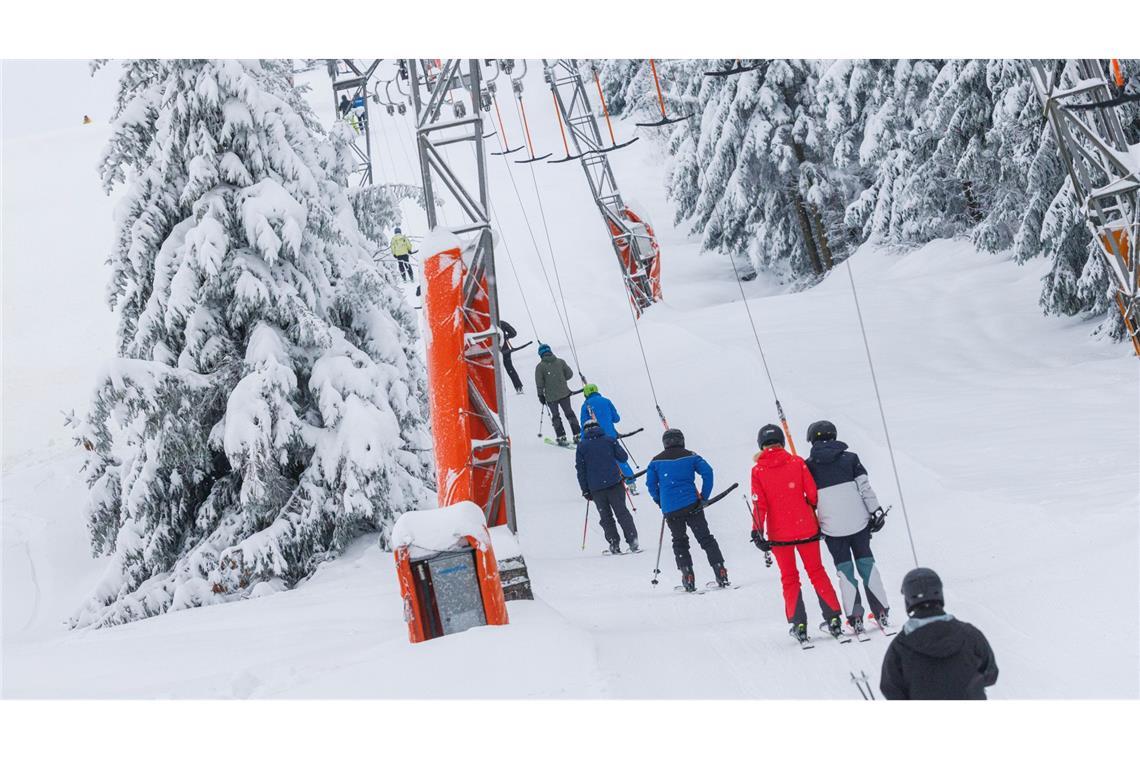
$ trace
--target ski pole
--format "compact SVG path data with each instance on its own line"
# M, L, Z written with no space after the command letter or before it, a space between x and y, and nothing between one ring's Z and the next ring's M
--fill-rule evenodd
M588 525L589 507L589 501L587 498L586 503L586 508L584 520L583 534L582 545L581 549L584 551L586 546L587 530Z
M619 441L619 445L626 454L634 468L639 467L638 463L628 448L625 444L620 442L620 438L623 436L618 436Z
M633 512L637 513L637 510L628 487L623 481L623 485L627 499Z
M545 404L540 404L540 422L539 429L537 434L539 438L542 438L542 428L545 415Z
M659 537L659 544L657 554L656 565L654 571L654 576L650 583L654 586L658 585L659 582L657 577L660 573L660 564L663 542L663 535L665 524L665 517L663 513Z
M773 561L770 551L764 551L765 568L771 568ZM741 494L746 504L746 509L749 515L750 522L754 522L754 519L751 508L748 502L748 498L746 494Z

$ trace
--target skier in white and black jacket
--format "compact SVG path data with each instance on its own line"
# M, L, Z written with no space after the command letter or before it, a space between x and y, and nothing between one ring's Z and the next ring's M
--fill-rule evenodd
M842 603L848 622L856 631L863 631L864 609L856 575L862 579L871 613L884 626L888 624L889 605L870 545L871 534L884 526L884 513L870 484L866 470L855 453L849 451L846 444L837 440L837 430L830 421L818 421L809 426L807 438L812 448L806 464L818 488L817 516L825 542L836 566Z

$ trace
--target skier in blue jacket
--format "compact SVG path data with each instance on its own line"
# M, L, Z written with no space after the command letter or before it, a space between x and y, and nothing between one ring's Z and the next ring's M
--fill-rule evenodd
M628 461L628 451L618 439L618 433L614 425L622 419L611 400L600 394L597 384L589 383L583 387L584 400L580 414L580 421L583 426L591 419L597 422L605 435L613 439L625 452L627 456L618 460L618 466L624 478L626 486L634 496L638 493L633 470Z
M668 429L662 436L664 451L653 458L648 467L646 484L650 495L660 508L671 533L673 550L678 568L682 575L682 584L685 591L696 591L695 579L687 529L691 530L707 557L719 586L728 586L729 582L723 556L715 539L709 530L702 506L713 491L713 469L702 457L686 449L683 433L676 429ZM696 487L696 475L702 477L699 495Z

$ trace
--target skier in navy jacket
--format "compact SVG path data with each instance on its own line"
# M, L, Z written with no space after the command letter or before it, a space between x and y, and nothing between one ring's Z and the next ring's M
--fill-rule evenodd
M588 419L584 424L582 438L576 450L576 470L583 497L593 501L599 513L601 525L611 552L615 554L620 553L619 535L615 522L615 515L631 553L638 550L637 530L632 517L625 504L625 492L622 475L618 467L627 457L626 451L612 438L608 437L596 421Z
M684 591L696 591L695 579L687 529L691 530L707 557L719 586L728 586L729 582L719 545L709 530L702 506L712 493L713 483L713 469L702 457L686 449L683 433L676 429L668 429L663 435L664 451L653 458L648 467L646 485L650 495L660 508L671 533L673 550L678 568L681 572ZM701 488L699 494L696 488L696 475L701 477Z
M580 413L580 421L583 426L591 419L597 422L607 436L618 442L618 446L624 450L624 445L620 443L615 425L622 419L612 401L601 394L596 384L590 383L583 386L584 401ZM618 466L624 477L626 486L632 494L637 495L636 482L633 471L626 457L618 461Z
M827 546L837 569L841 600L848 623L856 632L863 632L865 612L855 573L862 579L872 614L882 627L888 625L889 602L871 550L871 534L881 529L885 521L884 513L869 482L867 472L855 453L847 450L847 444L837 440L837 430L834 424L824 419L810 424L806 438L813 448L806 464L818 489L817 517Z

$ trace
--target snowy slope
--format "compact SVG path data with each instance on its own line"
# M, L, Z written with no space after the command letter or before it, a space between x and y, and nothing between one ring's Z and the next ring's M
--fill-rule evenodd
M744 501L736 494L710 509L709 520L740 590L685 596L671 591L678 578L666 546L661 587L650 587L660 518L648 497L638 497L636 518L645 552L637 556L601 557L602 535L592 516L586 552L579 550L584 506L574 479L572 453L540 444L529 349L515 357L528 394L508 397L521 539L538 601L509 603L511 626L479 629L416 646L407 643L392 562L367 536L297 590L236 604L186 611L108 630L67 632L59 623L87 592L101 561L89 559L79 515L84 491L74 454L43 448L4 460L3 696L354 697L858 697L847 671L865 669L876 681L885 640L798 651L786 633L777 573L749 543ZM1043 318L1036 304L1041 262L1022 267L1005 258L979 255L964 242L938 241L904 257L866 246L856 257L854 269L895 447L918 558L943 574L950 610L987 632L1002 671L992 697L1138 697L1137 540L1136 363L1123 346L1091 340L1084 322ZM664 303L653 307L639 323L658 398L668 419L716 469L718 487L747 480L758 426L774 419L772 400L730 268L669 224L673 216L663 198L661 156L646 138L612 157L623 192L647 206L664 248ZM623 428L647 428L629 443L642 466L657 451L658 421L612 252L576 164L516 166L491 157L491 189L502 237L499 264L502 311L526 339L534 334L523 303L524 290L540 337L570 358L515 190L516 185L544 257L546 238L533 184L539 187L583 372L623 411ZM815 418L828 417L865 461L882 501L897 505L875 543L885 582L893 593L912 561L845 272L841 270L813 290L789 295L762 279L745 285L778 389L797 438ZM528 115L538 148L559 153L557 131L539 76L528 81ZM410 127L385 117L389 150L376 142L383 177L386 158L400 182L415 179L396 142L411 140ZM94 184L89 162L58 167L78 186ZM11 385L5 349L5 414L31 392ZM69 392L85 395L93 369L68 374ZM76 274L59 293L103 286ZM46 225L60 212L52 205L30 210ZM422 234L422 220L408 208L405 231ZM5 141L5 174L21 159ZM712 578L696 549L698 583ZM5 236L5 264L30 252L11 249ZM28 419L27 426L44 431L54 422ZM26 330L31 339L47 329L32 321ZM506 112L508 132L518 141L517 123Z

